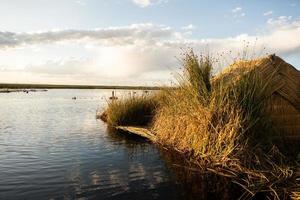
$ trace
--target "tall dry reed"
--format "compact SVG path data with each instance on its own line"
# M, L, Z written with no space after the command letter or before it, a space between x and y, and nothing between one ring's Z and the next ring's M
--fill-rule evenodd
M192 50L184 55L182 64L184 71L178 79L178 84L176 88L166 89L151 96L132 97L110 102L106 111L108 123L114 126L125 125L149 126L156 135L158 143L176 150L184 154L189 161L198 165L201 169L210 171L224 176L231 177L234 182L245 189L245 193L241 198L250 199L264 192L269 198L278 199L284 199L299 195L300 185L296 181L294 170L296 163L289 160L288 156L282 154L274 140L277 136L266 116L264 110L272 91L271 81L273 74L264 77L258 72L252 69L241 73L238 77L213 79L212 71L214 62L211 56L196 56ZM246 61L248 69L252 68L251 63Z
M168 90L164 91L164 98L156 112L153 125L153 132L156 133L159 143L174 148L187 155L190 160L199 164L199 167L224 175L233 177L236 183L243 187L247 191L243 197L250 198L259 192L265 191L274 198L280 198L286 194L286 188L294 184L292 169L279 151L270 151L270 149L277 149L272 140L276 137L276 133L272 128L264 111L265 106L271 93L271 88L270 81L273 75L271 73L268 77L264 77L258 72L253 70L246 73L242 73L239 77L231 80L220 79L212 81L212 68L213 62L209 56L197 56L191 51L184 55L183 61L184 73L180 77L177 90Z
M114 100L109 101L107 108L105 112L106 118L107 123L112 126L146 126L150 124L155 113L156 108L159 102L158 96L153 94L147 95L139 95L127 97L124 97L120 99Z

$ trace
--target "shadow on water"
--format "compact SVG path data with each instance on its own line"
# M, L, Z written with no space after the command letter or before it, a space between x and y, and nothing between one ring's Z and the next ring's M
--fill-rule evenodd
M130 145L126 147L131 147L131 145L133 145L132 147L136 146L140 146L144 144L150 144L150 142L139 136L133 134L129 134L121 130L116 130L115 128L108 126L107 125L106 132L110 139L114 140L115 141L119 141L126 142L124 143Z
M182 192L184 199L204 199L226 199L224 200L238 199L242 194L241 188L234 184L230 178L224 177L210 172L206 172L200 171L196 165L189 162L181 155L177 152L169 150L163 148L159 148L162 159L165 161L166 166L169 170L173 176L179 188Z
M137 155L141 154L141 153L149 151L149 146L153 145L150 142L139 136L133 135L131 135L121 130L116 130L115 128L107 126L106 132L109 138L115 142L119 142L123 144L121 145L124 145L129 156L131 158L135 157Z
M160 156L166 167L169 173L170 177L174 183L174 187L176 196L177 197L173 196L172 199L187 199L191 200L198 199L231 199L237 199L241 196L243 192L240 187L233 183L232 183L231 179L217 175L213 173L205 173L199 170L199 167L187 162L183 155L181 155L177 152L160 147L156 146L159 152ZM108 128L107 132L112 139L117 140L124 141L126 146L130 152L133 157L137 152L146 145L152 145L148 141L138 136L128 134L122 131L118 131L112 128ZM133 196L127 196L131 198ZM161 189L163 190L163 186Z
M74 196L69 196L64 199L109 199L113 200L134 199L181 199L178 192L176 192L176 184L169 180L168 171L165 169L163 161L160 160L158 150L149 142L139 137L133 135L129 135L109 127L107 127L106 134L109 141L117 145L116 154L121 152L122 156L119 157L120 160L113 159L114 164L107 167L106 172L98 177L102 179L94 185L88 185L84 186L80 183L80 188L76 191Z

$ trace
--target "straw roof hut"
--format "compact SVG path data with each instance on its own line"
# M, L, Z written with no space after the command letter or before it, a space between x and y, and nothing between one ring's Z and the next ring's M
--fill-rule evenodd
M261 74L263 78L269 79L271 88L270 95L268 96L267 113L272 124L278 132L288 139L295 139L300 140L300 71L299 71L279 57L274 55L272 55L255 60L247 61L239 61L228 67L216 77L215 76L214 81L222 79L222 81L233 81L239 77L242 74L255 70Z

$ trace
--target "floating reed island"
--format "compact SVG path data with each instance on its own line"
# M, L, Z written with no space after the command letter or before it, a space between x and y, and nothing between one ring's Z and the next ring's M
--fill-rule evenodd
M249 199L256 198L261 195L270 199L300 199L300 173L299 166L300 156L299 152L300 130L300 72L291 65L275 55L253 60L241 60L237 61L215 76L211 75L214 62L210 56L197 56L191 51L184 54L182 61L183 73L179 75L177 87L165 89L150 94L119 99L108 102L107 108L101 117L110 126L143 136L147 138L156 144L177 151L185 157L187 161L196 164L201 172L209 171L229 178L245 190L240 199Z

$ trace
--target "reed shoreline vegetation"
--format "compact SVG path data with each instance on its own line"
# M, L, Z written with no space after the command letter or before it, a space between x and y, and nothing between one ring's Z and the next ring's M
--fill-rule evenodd
M198 56L191 50L184 54L182 59L183 73L178 76L178 83L175 88L158 91L151 94L121 99L108 102L108 106L105 112L107 123L112 126L147 126L156 136L155 144L175 150L184 155L188 162L195 164L200 171L209 171L222 176L228 177L245 191L240 198L245 199L255 198L262 194L268 199L300 199L299 171L299 166L299 154L282 141L281 136L272 126L266 111L268 100L273 90L271 80L274 74L263 75L254 70L240 73L238 77L228 80L217 75L213 77L212 71L215 60L209 56Z

